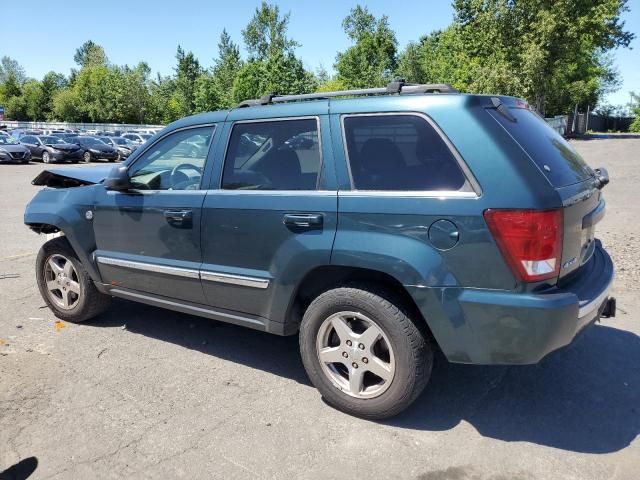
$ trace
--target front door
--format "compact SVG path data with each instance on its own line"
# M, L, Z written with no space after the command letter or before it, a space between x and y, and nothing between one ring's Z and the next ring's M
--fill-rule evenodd
M199 277L201 258L201 213L206 191L200 187L206 159L214 136L214 125L187 128L174 131L153 144L129 167L128 172L135 189L125 192L103 190L98 193L93 220L97 245L96 259L104 282L130 289L197 303L205 303Z
M232 112L225 130L230 130L221 176L208 192L203 209L203 249L202 282L207 302L213 306L282 322L293 291L305 274L316 267L329 264L337 222L337 195L330 149L329 132L327 115L254 121L234 120L245 112Z

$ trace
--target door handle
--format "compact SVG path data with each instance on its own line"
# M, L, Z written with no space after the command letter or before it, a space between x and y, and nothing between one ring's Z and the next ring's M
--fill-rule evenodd
M164 210L164 216L166 220L170 225L181 228L190 228L192 225L192 221L193 215L192 210L186 209L182 210Z
M323 225L323 214L285 214L283 219L283 223L288 226L301 227L307 228L312 227L317 227Z

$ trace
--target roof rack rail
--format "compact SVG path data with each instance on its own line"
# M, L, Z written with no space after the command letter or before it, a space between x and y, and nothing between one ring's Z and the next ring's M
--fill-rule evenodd
M278 95L275 93L270 93L258 99L246 100L237 105L238 108L299 101L322 99L337 97L369 96L378 95L403 94L444 93L459 93L459 91L448 84L414 84L406 83L403 78L391 82L385 87L325 92L295 95Z

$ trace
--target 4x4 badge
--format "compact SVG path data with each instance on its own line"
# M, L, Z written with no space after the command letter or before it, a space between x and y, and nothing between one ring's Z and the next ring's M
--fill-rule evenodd
M576 262L577 258L575 257L573 257L562 265L562 268L565 269L572 265Z

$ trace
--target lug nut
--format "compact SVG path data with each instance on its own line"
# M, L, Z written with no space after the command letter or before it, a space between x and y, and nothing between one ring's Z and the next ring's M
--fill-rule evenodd
M364 350L365 347L364 344L361 343L357 346L362 350Z
M346 342L347 346L352 346L352 344L351 340L347 340Z
M353 362L352 365L353 368L356 369L358 368L358 364L355 362Z
M368 358L364 357L363 356L362 361L363 363L367 364L368 362Z
M343 352L342 355L344 358L348 358L348 354L347 352Z

